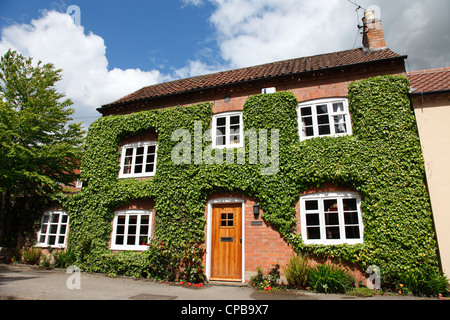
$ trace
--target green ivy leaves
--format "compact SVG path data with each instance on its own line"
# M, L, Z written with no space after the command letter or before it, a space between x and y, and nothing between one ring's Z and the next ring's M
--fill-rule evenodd
M194 138L194 122L201 121L203 133L209 129L212 115L211 104L146 111L123 116L110 116L99 119L90 127L82 169L83 177L90 185L65 203L71 216L70 242L88 267L98 266L99 258L93 258L93 254L109 255L108 245L114 209L133 200L148 198L155 200L157 214L155 236L160 241L174 245L193 241L204 242L206 199L215 192L232 191L257 198L264 211L263 219L277 230L296 251L356 263L363 269L370 265L379 265L384 281L396 278L401 272L418 268L437 268L436 252L429 200L424 183L424 168L414 115L408 98L409 84L406 78L399 76L385 76L352 83L349 87L349 104L354 135L335 138L317 138L300 142L298 135L297 109L298 101L291 92L251 96L243 107L244 130L279 129L279 172L275 175L260 175L261 163L249 163L249 149L248 136L245 146L246 164L187 164L175 165L171 160L171 152L178 142L170 139L176 129L187 129ZM364 244L339 246L304 245L300 236L295 232L297 224L295 206L301 192L326 183L357 189L361 194L364 225ZM158 159L155 177L149 180L118 179L120 151L117 147L122 139L151 128L158 133ZM208 143L203 142L203 151ZM191 146L194 152L194 139Z

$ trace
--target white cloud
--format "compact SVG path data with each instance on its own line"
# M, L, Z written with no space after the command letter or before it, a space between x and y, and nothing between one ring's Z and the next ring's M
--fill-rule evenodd
M14 25L3 29L0 44L0 55L4 54L9 48L16 50L25 56L32 57L35 61L50 62L62 70L62 81L57 84L59 90L74 102L73 108L77 111L73 117L95 117L99 115L95 109L104 104L111 102L144 86L156 83L161 81L162 76L158 70L144 71L133 69L122 70L118 68L108 71L108 62L106 56L106 48L103 38L91 33L85 35L83 27L75 25L72 18L68 15L54 11L44 12L42 17L36 20L32 20L31 24ZM93 119L82 119L88 126Z
M333 51L344 50L352 47L356 33L355 15L351 7L341 0L318 1L312 0L303 1L293 0L212 0L217 9L209 19L216 29L222 57L234 67L241 67L290 58L318 54Z

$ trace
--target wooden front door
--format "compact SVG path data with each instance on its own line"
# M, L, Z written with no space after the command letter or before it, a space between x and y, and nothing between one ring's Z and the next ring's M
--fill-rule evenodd
M242 206L239 202L238 204L223 204L213 205L212 220L211 262L211 280L242 281Z

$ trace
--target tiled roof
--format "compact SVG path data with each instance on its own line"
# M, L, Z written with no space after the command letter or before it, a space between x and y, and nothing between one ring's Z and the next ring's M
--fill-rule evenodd
M401 58L406 58L393 52L389 49L374 51L368 51L361 48L288 60L233 70L226 71L183 79L162 83L145 87L118 100L101 107L105 108L136 101L182 93L198 90L257 80L269 79L275 77L315 71L376 61L388 59Z
M450 90L450 67L445 68L435 69L417 71L409 72L408 77L410 81L411 87L411 93L416 94L421 93L425 93Z

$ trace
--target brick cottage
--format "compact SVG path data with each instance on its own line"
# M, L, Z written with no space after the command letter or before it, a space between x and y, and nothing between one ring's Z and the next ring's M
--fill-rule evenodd
M344 137L352 135L352 116L349 110L348 96L350 83L376 76L405 74L405 56L397 54L386 47L381 24L369 9L364 17L363 47L349 50L293 59L162 83L145 87L118 100L98 108L104 119L117 119L152 111L176 108L180 109L209 102L213 108L210 121L212 148L219 150L238 149L244 146L244 106L253 96L283 92L291 92L299 102L296 109L298 137L299 142L322 137ZM233 281L246 282L256 271L257 267L267 270L276 264L284 267L295 251L278 229L264 219L265 208L257 198L239 190L227 190L222 187L209 191L204 204L204 242L206 250L203 263L207 280ZM167 156L167 149L162 153L161 135L167 133L155 131L150 124L147 130L138 130L133 134L109 137L119 157L117 166L118 172L105 173L114 184L116 198L131 199L127 203L111 201L103 207L98 203L99 212L111 210L107 223L111 230L106 249L113 251L144 251L148 247L144 244L154 237L156 228L170 229L170 218L163 218L158 205L160 193L148 198L137 196L147 185L141 184L138 190L131 188L127 181L158 181L158 175L163 175L165 170L158 170L160 160ZM319 186L313 184L298 194L295 206L295 233L301 235L304 245L361 245L364 241L364 221L361 203L363 199L356 189L330 181ZM98 194L112 192L102 189L101 183L92 180L91 163L103 161L87 154L81 177L88 181L87 194L90 188L97 188ZM82 225L77 219L83 215L83 195L80 195L80 209L73 217L76 227L81 231ZM353 270L357 280L362 280L367 276L354 265L346 264ZM94 248L98 239L91 239L84 247ZM100 218L93 228L104 229ZM52 212L46 221L52 221ZM174 199L181 203L184 199Z

